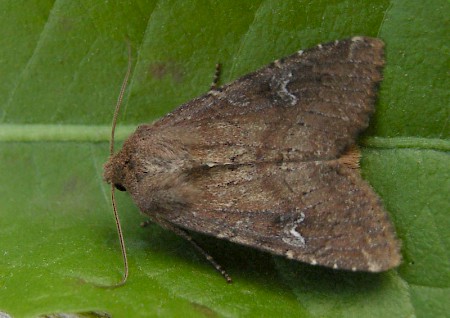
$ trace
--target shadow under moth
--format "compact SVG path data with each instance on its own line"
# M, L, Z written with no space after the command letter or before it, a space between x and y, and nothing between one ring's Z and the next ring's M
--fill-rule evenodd
M353 38L319 45L278 60L227 85L210 90L207 94L188 102L154 123L140 126L125 142L121 150L110 157L104 168L104 179L116 188L129 192L139 209L156 223L188 239L230 281L229 277L212 258L193 241L186 230L198 232L314 265L346 270L374 272L386 271L400 264L400 246L389 218L378 197L369 184L361 178L358 166L359 153L355 145L358 134L367 128L374 105L384 63L383 42L379 39L364 37Z

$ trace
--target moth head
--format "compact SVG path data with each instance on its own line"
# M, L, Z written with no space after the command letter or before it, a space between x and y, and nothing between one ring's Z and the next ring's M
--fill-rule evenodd
M126 171L128 170L129 159L123 157L123 156L120 152L110 157L106 164L104 166L104 174L103 176L105 181L110 184L114 185L115 188L120 191L127 191L127 185L126 178L127 180L127 175Z

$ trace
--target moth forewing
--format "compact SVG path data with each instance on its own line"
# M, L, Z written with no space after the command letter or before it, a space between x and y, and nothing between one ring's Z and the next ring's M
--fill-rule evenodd
M358 134L365 129L374 110L374 104L384 62L382 40L365 37L354 38L323 44L276 61L267 66L185 104L151 125L142 126L125 142L121 151L110 159L105 168L105 178L108 182L122 186L129 192L141 211L173 229L185 229L203 233L304 262L340 269L375 272L387 270L398 265L401 259L398 242L392 225L378 197L368 183L361 178L357 162L358 154L352 153Z

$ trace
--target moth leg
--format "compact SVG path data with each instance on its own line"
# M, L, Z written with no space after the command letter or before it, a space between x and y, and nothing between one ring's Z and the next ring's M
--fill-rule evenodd
M151 224L152 223L154 223L150 220L146 220L140 223L140 227L144 228Z
M221 71L221 64L219 63L218 62L215 66L215 71L214 75L213 80L210 87L210 91L216 90L218 85L219 80Z
M210 263L225 279L227 283L231 283L232 281L231 277L228 274L222 267L221 265L216 262L212 256L207 253L204 249L197 244L189 234L189 233L175 226L169 222L162 220L158 217L157 223L163 227L171 231L190 242L198 252L204 256Z

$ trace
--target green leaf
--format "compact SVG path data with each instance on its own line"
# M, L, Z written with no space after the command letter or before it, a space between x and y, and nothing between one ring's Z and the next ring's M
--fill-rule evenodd
M359 2L355 1L183 1L29 1L22 3L6 0L0 3L0 72L2 76L0 114L0 194L0 311L15 317L31 317L54 313L75 313L94 316L135 317L163 316L214 317L256 316L261 317L374 317L445 316L450 310L448 303L450 282L449 245L450 212L449 134L449 93L448 0L433 0L428 2L403 0ZM142 229L138 224L144 220L126 193L117 195L130 264L130 278L125 286L115 289L102 289L89 283L112 284L121 278L122 265L109 197L109 187L102 181L102 165L108 158L108 139L113 108L127 65L127 40L132 44L134 69L125 104L119 119L119 138L124 138L137 124L154 120L182 103L207 91L217 62L223 65L222 83L226 83L281 57L319 43L356 35L379 36L386 42L387 63L376 115L362 141L362 173L380 195L402 240L403 263L398 269L381 274L349 273L310 266L198 234L195 238L226 268L235 281L230 285L186 242L155 225Z

